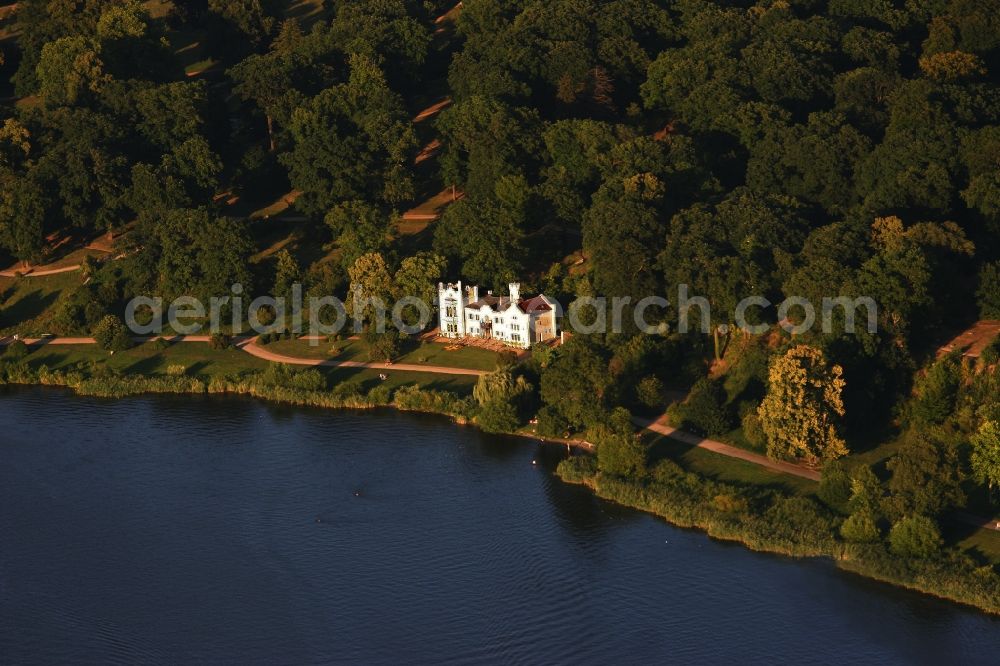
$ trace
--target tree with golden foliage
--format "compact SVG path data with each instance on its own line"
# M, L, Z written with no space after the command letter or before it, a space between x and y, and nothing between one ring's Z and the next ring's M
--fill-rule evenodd
M842 378L843 370L839 365L829 365L822 351L806 345L797 345L770 363L768 393L757 411L766 437L768 456L773 459L799 458L811 463L821 460L830 461L847 454L846 444L838 434L835 422L845 413L841 394L846 383Z
M974 54L961 51L951 51L921 57L918 62L920 68L928 77L940 81L951 82L982 77L988 73L983 60Z

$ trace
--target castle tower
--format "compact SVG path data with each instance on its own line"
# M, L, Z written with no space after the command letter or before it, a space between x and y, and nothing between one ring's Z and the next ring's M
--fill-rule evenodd
M439 283L438 305L439 311L439 322L440 334L445 337L454 338L461 338L466 336L465 321L465 314L466 296L463 290L461 281L456 284L449 284Z

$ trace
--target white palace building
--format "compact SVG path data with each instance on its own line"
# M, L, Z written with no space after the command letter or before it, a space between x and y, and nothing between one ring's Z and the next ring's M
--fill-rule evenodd
M470 337L497 341L517 348L528 348L532 344L553 339L557 336L556 314L557 304L542 294L529 299L521 297L519 283L509 283L509 296L495 296L492 291L487 291L485 296L480 297L478 286L465 287L459 282L455 284L439 283L439 296L440 332L443 337L460 339Z

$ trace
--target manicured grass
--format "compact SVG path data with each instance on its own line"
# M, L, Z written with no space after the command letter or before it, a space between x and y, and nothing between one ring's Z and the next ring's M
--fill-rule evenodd
M495 369L497 362L497 354L492 351L469 346L453 350L447 350L448 345L432 342L414 345L393 362L397 363L488 370ZM299 339L277 341L266 345L267 349L275 353L302 358L369 362L367 346L362 340L345 340L334 342Z
M26 337L48 332L55 312L54 306L62 294L72 290L82 282L82 275L78 272L68 272L48 276L12 278L0 277L0 334L7 335L18 333Z
M958 523L949 523L944 525L944 536L949 545L954 545L978 560L1000 566L1000 533L995 530L977 529Z
M433 342L428 342L418 346L399 358L397 362L404 363L421 364L482 370L494 370L497 364L498 356L496 352L471 346L466 346L451 350L446 349L451 345Z
M359 340L350 340L335 342L330 342L325 339L317 340L292 339L276 341L268 344L264 347L271 352L292 357L325 360L368 362L367 346Z
M471 395L477 379L471 376L439 375L427 373L398 371L389 366L386 370L339 368L320 368L328 378L329 386L345 382L358 382L364 392L382 383L393 390L403 386L419 386L426 389L449 391L463 397ZM379 376L383 374L388 378L383 381Z
M268 362L251 356L237 349L213 350L205 343L175 343L164 349L153 343L144 343L126 351L111 354L93 345L56 345L39 347L26 358L34 368L45 364L51 369L69 370L81 363L88 364L92 362L104 363L109 367L124 373L135 373L147 375L166 374L168 366L183 365L187 370L187 374L212 377L217 376L234 375L246 370L260 370L267 367Z
M53 370L68 370L91 367L92 363L102 363L120 372L147 375L164 375L170 366L183 365L188 375L206 378L232 376L248 371L264 370L270 363L237 349L213 350L205 343L175 343L164 349L150 342L113 355L93 345L57 345L36 347L25 360L36 369L43 365ZM326 376L331 387L344 382L357 382L366 391L379 384L384 384L393 389L403 386L419 385L423 388L451 391L460 395L470 395L477 378L470 376L456 376L414 372L401 372L389 367L384 370L341 368L317 368ZM388 377L384 381L379 377L382 373Z
M749 462L724 456L711 451L691 446L668 437L647 433L647 441L650 445L650 461L666 458L673 460L687 470L715 480L779 488L793 494L806 495L815 493L817 486L815 482L799 477L770 470Z

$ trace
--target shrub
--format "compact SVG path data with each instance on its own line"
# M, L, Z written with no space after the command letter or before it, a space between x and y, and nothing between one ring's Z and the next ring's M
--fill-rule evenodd
M681 410L681 418L684 427L695 431L702 435L715 436L728 432L733 426L733 421L726 407L726 397L721 383L715 380L703 378L695 384Z
M167 375L172 376L181 376L185 374L187 370L186 366L179 364L172 364L167 367L166 371Z
M830 552L833 545L833 525L828 512L824 510L813 501L804 497L788 497L779 499L763 514L758 531L759 538L766 538L768 543L785 548L790 552L818 555Z
M915 418L928 423L939 424L944 422L953 412L958 393L960 380L960 368L953 358L946 358L932 365L918 386L918 398L913 402L912 412Z
M684 476L685 472L677 463L669 459L663 459L656 462L652 467L650 472L650 476L653 482L663 484L672 482Z
M556 472L560 478L569 483L582 483L591 479L597 474L597 468L594 456L588 455L575 455L563 460L558 464Z
M543 369L548 367L554 358L555 352L555 348L546 344L537 344L532 346L531 353L532 362L539 368Z
M559 410L553 406L547 404L538 411L536 418L536 432L545 437L554 437L558 438L570 436L570 425L567 419L564 418Z
M881 510L884 499L884 489L881 483L870 467L866 465L860 465L851 472L851 496L847 507L852 513L864 509L874 512Z
M210 336L210 348L213 350L224 350L229 348L232 344L232 340L231 336L225 334L217 333Z
M373 335L368 338L368 357L370 361L376 362L381 361L390 362L400 354L400 337L395 331L387 331L387 332Z
M509 349L505 349L497 353L497 362L496 367L499 369L510 368L517 364L518 354L514 351Z
M336 398L343 400L360 397L363 393L361 383L357 381L345 381L334 386L331 392Z
M747 512L748 508L748 503L746 499L735 494L729 493L721 493L714 496L711 501L711 505L715 510L725 514L743 514Z
M316 391L324 389L326 385L325 379L319 371L313 368L305 370L296 370L280 363L272 363L264 371L253 376L253 380L264 386L281 387L306 391Z
M384 384L379 384L375 386L368 392L367 397L369 402L374 405L386 405L390 403L392 398L392 393L390 387Z
M926 516L917 515L902 519L891 528L889 535L890 548L893 553L900 556L921 559L927 559L940 552L942 541L940 532L935 522Z
M397 389L393 397L393 401L397 408L402 410L417 411L446 414L461 418L468 418L472 410L471 401L461 399L455 394L447 391L427 389L423 389L418 386L405 386Z
M492 400L482 406L476 419L477 423L484 431L492 433L502 433L515 431L518 426L517 412L513 405L504 400Z
M657 409L662 407L664 402L665 390L663 383L658 377L651 375L642 379L636 387L636 396L640 404L650 409Z
M120 318L114 315L107 315L99 321L94 330L93 334L98 345L103 349L111 351L122 351L129 348L132 342L128 330Z
M826 465L823 469L817 495L826 505L840 512L846 512L852 494L851 479L839 461L835 461Z
M874 516L870 510L861 509L848 517L841 526L840 533L842 538L846 541L854 543L869 543L877 541L880 537L880 532L877 526Z
M766 448L767 439L760 419L755 409L752 411L748 411L742 418L741 423L744 439L755 448L762 450Z
M644 476L646 471L646 448L635 434L628 432L608 433L602 435L596 443L598 467L602 473L629 478Z

